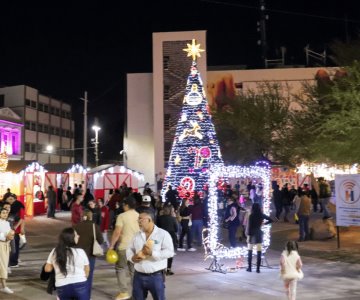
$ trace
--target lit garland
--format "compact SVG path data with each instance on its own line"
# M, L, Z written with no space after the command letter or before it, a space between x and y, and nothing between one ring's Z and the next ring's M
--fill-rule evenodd
M329 166L326 164L312 164L302 163L301 165L296 168L296 173L303 175L310 175L312 172L316 178L319 177L323 177L327 180L334 180L336 174L358 174L358 164L355 164L351 166L347 165L343 166Z
M169 185L177 189L180 198L191 197L197 190L200 195L208 183L210 166L213 164L222 164L223 162L220 149L211 117L202 80L197 68L196 58L200 56L200 52L204 51L193 40L184 51L188 52L188 56L192 56L193 60L188 77L183 102L182 110L178 121L170 156L161 194L164 202L165 200L165 194Z
M143 182L145 179L144 174L122 166L113 166L106 169L93 173L94 175L94 179L98 179L96 178L102 177L107 173L111 173L118 172L126 174L129 174L135 177L138 181ZM92 173L91 170L81 169L85 174L87 172ZM116 167L119 169L117 170L113 169Z
M27 166L24 171L26 172L24 173L31 172L29 173L34 172L41 172L39 173L47 172L47 170L41 165L37 162L33 162Z
M204 242L205 248L206 250L205 257L215 256L218 258L236 258L242 256L247 256L248 247L227 248L218 242L218 229L219 227L218 212L217 183L220 178L244 178L261 179L264 188L263 199L263 213L270 216L270 178L271 174L269 164L262 162L250 167L236 166L223 166L222 164L212 165L210 170L209 189L209 200L208 204L209 214L209 224L208 235ZM270 244L270 233L271 225L264 225L262 229L264 234L262 252L265 254Z
M75 165L71 165L73 166L67 170L66 173L87 173L87 169L83 167L84 166L77 164L73 164Z
M0 153L0 172L2 172L2 173L6 171L8 164L8 155L5 150L4 152Z

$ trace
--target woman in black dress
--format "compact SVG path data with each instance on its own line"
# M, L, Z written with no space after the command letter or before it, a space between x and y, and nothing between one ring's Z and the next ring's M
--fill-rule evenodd
M248 266L247 271L250 272L252 271L252 258L253 248L256 244L257 250L257 267L256 272L260 274L261 255L262 251L263 233L261 228L265 219L268 221L263 224L266 225L272 223L273 221L271 218L262 213L259 203L254 203L252 206L252 210L248 220L246 231L248 247Z

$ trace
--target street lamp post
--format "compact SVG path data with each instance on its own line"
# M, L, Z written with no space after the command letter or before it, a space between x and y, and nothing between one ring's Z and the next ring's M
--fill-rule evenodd
M98 136L98 132L99 132L101 128L97 125L93 125L95 126L92 126L92 128L95 132L95 138L94 142L95 148L95 161L97 167L99 164L99 156L98 143L99 145Z
M127 152L125 150L121 150L120 153L120 155L123 155L123 164L126 169L127 167Z

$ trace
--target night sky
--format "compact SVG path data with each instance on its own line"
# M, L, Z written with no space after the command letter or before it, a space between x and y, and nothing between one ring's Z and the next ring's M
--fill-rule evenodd
M83 103L80 99L87 89L89 100L89 127L96 116L102 128L100 135L100 162L104 163L120 159L119 152L122 148L122 138L125 108L126 83L125 79L126 73L145 72L152 72L152 32L196 30L207 30L207 57L209 66L224 65L246 65L253 68L260 66L260 49L257 43L259 36L256 23L259 19L259 0L204 1L196 0L162 0L116 1L117 7L109 1L80 1L2 1L0 13L0 86L23 84L39 89L41 93L72 104L76 126L76 147L82 147ZM305 64L304 46L309 43L312 49L321 52L335 39L343 40L356 38L360 24L360 1L310 0L297 1L283 0L266 0L266 6L269 17L267 24L267 34L269 47L268 58L276 58L277 49L284 45L287 49L287 64ZM80 162L82 151L77 151L77 157ZM94 160L93 155L89 151L89 161ZM94 136L90 131L89 138Z

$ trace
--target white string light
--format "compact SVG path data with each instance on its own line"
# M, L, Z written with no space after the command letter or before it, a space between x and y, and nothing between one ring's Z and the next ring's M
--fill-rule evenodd
M347 165L341 166L334 165L336 166L328 166L328 165L324 163L320 164L316 164L302 163L301 165L296 168L296 173L300 174L303 176L310 175L312 172L314 175L314 177L323 177L327 180L334 180L336 174L358 174L358 166L359 165L355 164L351 166Z
M270 178L271 174L269 165L263 161L253 166L248 167L240 166L225 166L221 164L213 165L210 170L209 189L209 200L208 204L209 212L209 225L208 236L204 243L206 242L205 249L209 249L209 253L206 253L207 256L215 256L218 258L235 258L247 255L248 248L247 247L228 248L218 242L219 221L218 216L218 208L217 185L219 178L223 178L227 179L232 178L246 178L259 179L262 181L264 190L263 197L263 213L270 216ZM262 253L266 253L267 250L270 244L270 235L271 225L264 225L263 230L264 235L263 238Z

